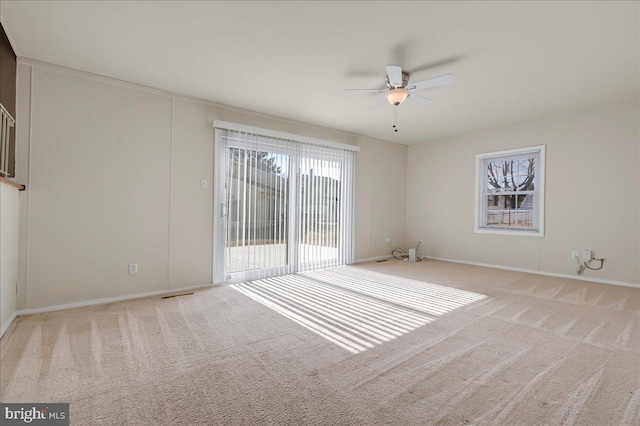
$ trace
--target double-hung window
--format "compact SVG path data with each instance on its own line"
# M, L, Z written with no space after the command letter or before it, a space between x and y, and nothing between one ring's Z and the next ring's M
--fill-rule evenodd
M544 175L545 145L524 148L476 155L476 199L475 232L482 233L493 233L517 235L544 236Z

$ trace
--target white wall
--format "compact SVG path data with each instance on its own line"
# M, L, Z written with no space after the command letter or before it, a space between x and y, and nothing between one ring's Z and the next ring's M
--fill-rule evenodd
M390 250L383 238L390 235L399 244L403 243L404 233L405 177L407 148L347 133L164 93L160 91L35 61L19 59L18 71L17 166L22 183L27 184L27 197L20 207L25 224L21 228L19 308L38 308L110 297L116 297L212 283L212 184L206 191L200 188L201 178L213 182L213 137L212 120L217 119L357 145L362 149L357 165L356 210L356 259L385 256ZM139 263L138 275L128 275L128 263Z
M222 110L203 105L179 100L173 100L173 115L171 203L171 247L169 286L174 288L204 284L212 281L212 270L213 196L212 189L203 190L200 185L201 179L207 179L210 183L209 188L213 188L213 154L214 150L212 120L222 116Z
M356 180L357 189L356 196L356 219L355 217L357 259L369 259L378 257L382 254L389 255L392 249L399 246L405 247L405 224L406 190L405 180L407 164L407 147L403 146L399 149L398 145L385 142L375 141L362 137L358 144L361 148L358 157ZM392 244L386 245L384 240L388 237L392 239Z
M16 287L18 275L18 245L19 223L19 206L20 192L16 188L4 183L0 182L0 337L5 332L11 321L17 309Z
M584 277L634 284L640 282L640 223L639 195L640 177L638 164L640 139L638 105L628 105L490 130L409 147L407 181L407 240L425 239L425 252L428 256L560 274L574 274L577 264L569 257L572 250L592 249L595 255L606 259L603 270L585 272ZM546 177L545 234L544 238L479 234L474 233L475 154L535 145L546 144Z
M27 306L41 306L126 294L131 291L150 292L166 284L169 245L168 241L171 143L171 99L153 94L104 84L36 67L33 71L33 89L30 175L28 187L29 193L27 286ZM140 272L136 275L127 275L128 263L139 263Z

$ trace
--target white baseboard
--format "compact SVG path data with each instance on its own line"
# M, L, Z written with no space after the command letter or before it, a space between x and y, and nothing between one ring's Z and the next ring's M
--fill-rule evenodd
M83 307L102 304L174 293L214 286L217 284L205 284L194 286L170 289L151 292L120 296L90 300L46 307L26 309L15 311L2 326L0 330L0 337L2 337L16 318L22 315L28 315ZM578 276L540 271L476 262L466 261L444 258L428 256L421 256L425 259L429 259L499 269L541 275L579 280L635 288L640 288L640 284ZM389 255L354 260L354 264L389 259L394 256Z
M16 316L27 315L77 308L89 306L116 302L121 301L148 297L174 293L208 287L215 285L213 284L195 285L194 286L170 289L151 292L128 295L105 298L91 300L71 303L67 304L51 306L39 308L24 309L16 312Z
M370 257L372 258L356 259L354 262L354 264L363 263L368 262L381 260L385 259L389 259L393 257L392 255L382 255L384 256Z
M15 319L18 315L18 311L15 311L7 320L2 326L0 330L0 338L3 336Z
M548 276L571 279L585 281L635 288L640 288L640 284L636 283L630 283L618 281L593 278L575 275L563 274L541 271L510 267L498 265L467 261L427 256L423 256L423 258L470 265L500 269L533 274Z

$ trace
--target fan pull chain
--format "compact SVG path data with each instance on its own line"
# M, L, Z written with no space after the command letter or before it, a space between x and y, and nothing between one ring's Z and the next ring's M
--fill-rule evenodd
M393 127L395 132L398 132L397 125L397 105L394 105L394 123Z

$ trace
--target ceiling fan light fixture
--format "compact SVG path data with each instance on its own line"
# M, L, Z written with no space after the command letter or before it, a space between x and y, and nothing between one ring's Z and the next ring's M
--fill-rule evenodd
M402 103L409 95L409 91L404 88L398 88L390 90L386 95L386 98L390 104L394 105L398 105Z

